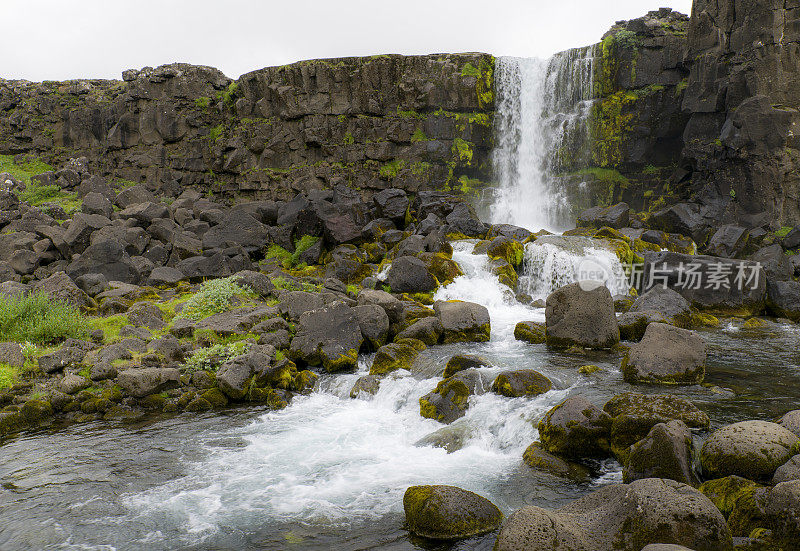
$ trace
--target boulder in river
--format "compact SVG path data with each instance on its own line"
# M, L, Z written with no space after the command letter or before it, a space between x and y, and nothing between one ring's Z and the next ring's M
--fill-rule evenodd
M544 450L540 442L533 442L525 451L523 455L523 461L530 467L538 471L546 472L554 476L570 479L576 481L586 481L589 476L589 470L580 464L571 462L551 454Z
M484 394L487 382L479 371L472 369L468 370L460 371L454 375L439 382L434 390L419 399L420 405L420 413L422 417L434 419L443 423L448 424L465 415L468 405L469 396L475 394Z
M545 324L531 321L521 321L515 326L514 335L515 339L524 341L533 344L543 344L546 342L545 331Z
M659 423L652 428L646 437L632 445L624 466L623 481L628 483L634 480L645 478L660 478L673 480L693 486L699 486L699 480L692 468L693 443L691 433L686 425L681 420L675 420L668 423Z
M502 521L503 516L500 510L488 500L472 492L454 486L435 485L431 486L412 486L406 490L403 500L403 504L408 528L413 534L431 539L450 540L462 539L486 533L496 529Z
M538 428L543 448L549 452L566 457L578 459L596 456L606 456L609 451L609 442L612 420L608 414L590 402L581 394L571 396L550 410L538 424Z
M679 420L690 428L707 429L710 423L709 417L690 401L673 395L663 394L642 394L629 392L616 395L605 404L603 410L612 417L611 434L611 450L623 464L630 446L648 435L651 429L659 423L667 423L673 420Z
M796 435L787 429L775 423L757 420L739 422L725 426L712 433L702 446L700 457L704 474L710 478L715 478L736 475L755 480L768 480L772 478L777 468L787 462L794 454L795 447L800 441Z
M706 346L703 340L692 331L661 323L651 323L647 328L641 341L631 346L623 360L621 368L625 381L631 383L655 383L684 385L701 383L705 376Z
M520 369L522 370L504 371L497 376L492 385L492 391L497 394L508 397L535 396L549 391L552 387L552 383L548 378L537 371L530 369Z
M334 303L322 308L304 313L300 317L297 332L291 343L290 354L293 358L306 362L311 365L321 365L327 372L332 372L355 368L357 364L357 357L363 341L363 336L356 316L351 308L341 303Z
M399 369L403 369L410 370L417 356L419 351L411 345L403 343L389 343L379 348L375 356L370 371L370 375L383 375Z
M648 544L659 543L677 544L701 551L728 551L733 548L731 533L721 513L707 497L690 486L670 480L651 478L634 481L629 484L613 484L605 486L555 511L530 506L522 508L508 517L502 526L494 547L494 551L526 551L530 550L567 551L639 551Z
M576 282L560 288L549 295L546 302L546 341L549 347L566 348L573 346L595 349L604 349L611 348L619 342L620 338L619 330L614 310L614 303L610 291L606 287L593 282Z
M443 343L470 342L482 342L489 341L491 326L489 313L487 308L479 304L462 301L436 301L432 306L443 327Z

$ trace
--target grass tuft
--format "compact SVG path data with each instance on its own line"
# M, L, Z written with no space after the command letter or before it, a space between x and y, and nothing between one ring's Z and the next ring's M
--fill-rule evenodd
M42 293L32 293L25 296L19 295L11 297L0 297L0 334L5 341L28 342L39 344L44 344L57 342L66 338L85 338L89 332L89 328L86 317L75 307L66 303L51 299L49 295Z

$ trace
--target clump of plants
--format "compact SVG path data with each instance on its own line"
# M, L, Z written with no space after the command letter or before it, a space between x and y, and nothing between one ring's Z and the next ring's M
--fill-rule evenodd
M274 258L280 261L282 265L285 269L289 269L293 267L303 267L305 263L299 263L299 256L313 246L320 238L316 236L305 235L295 241L295 252L291 253L279 245L273 244L267 249L266 258Z
M215 314L227 311L231 308L233 300L236 296L252 299L256 296L249 287L239 284L232 275L231 277L206 281L200 291L186 301L182 310L177 317L198 321Z
M211 371L217 371L220 366L237 356L244 354L249 350L251 343L247 341L240 341L227 344L217 344L196 350L185 363L183 367L184 371L189 373L202 370Z
M54 343L69 338L85 338L89 332L87 318L74 306L52 298L45 293L31 293L27 295L0 296L0 334L3 340L39 344Z

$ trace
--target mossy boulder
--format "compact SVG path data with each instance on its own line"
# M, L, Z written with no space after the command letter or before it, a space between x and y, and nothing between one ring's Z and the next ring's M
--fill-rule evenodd
M508 397L536 396L545 393L552 389L552 382L545 376L535 370L527 369L506 371L499 374L492 384L492 391L497 394Z
M543 344L546 342L545 331L545 324L531 321L521 321L515 326L514 335L515 339L524 341L533 344Z
M623 481L627 483L637 479L648 478L670 479L693 486L699 485L699 480L692 468L693 444L690 429L681 421L675 420L668 423L659 423L652 428L646 437L631 446L624 465Z
M518 279L518 275L513 266L503 259L497 259L490 262L491 271L498 277L499 282L513 290L517 290Z
M380 377L376 375L365 375L356 380L350 392L350 397L354 399L363 394L369 395L373 395L378 392L380 385Z
M403 369L410 370L419 352L413 347L407 344L390 343L379 348L373 361L370 371L370 375L383 375L399 369Z
M436 301L433 306L433 310L441 322L443 329L442 341L446 344L460 342L484 342L490 340L491 323L489 313L487 308L479 304L461 301Z
M420 398L420 413L422 417L434 419L444 424L448 424L465 415L468 406L469 396L484 393L487 381L475 368L469 370L461 371L450 377L439 382L433 391Z
M438 253L422 252L416 256L423 261L427 267L429 272L436 278L440 285L446 285L450 283L457 277L464 275L463 271L457 263L444 253Z
M523 460L526 465L535 470L545 472L557 477L566 478L577 482L582 481L586 481L589 477L589 470L585 467L577 463L570 462L551 454L544 450L540 442L534 442L527 448L523 454Z
M710 421L708 415L702 411L689 401L673 395L647 395L636 393L624 393L614 397L604 405L603 410L612 417L610 443L612 452L624 463L631 445L646 437L652 428L659 423L667 423L674 420L679 420L691 428L708 429Z
M417 339L423 342L428 346L432 346L438 343L444 330L441 323L437 317L425 317L416 321L401 331L396 335L395 340L410 338Z
M491 367L492 363L486 358L478 355L462 354L456 354L449 359L444 370L443 377L448 378L463 370L484 367Z
M609 442L612 420L608 414L590 402L581 394L571 396L551 409L539 423L538 428L543 449L551 453L566 457L578 459L587 457L606 456L609 452Z
M777 468L784 464L793 456L800 441L794 433L776 423L754 420L731 424L715 431L702 446L700 457L703 470L707 477L714 478L736 475L758 481L762 480L767 481L772 478Z
M486 251L487 255L493 260L501 259L505 261L514 268L521 266L524 256L524 245L516 240L506 236L498 236L489 242Z
M474 493L452 486L435 485L431 486L412 486L406 490L403 501L407 527L413 534L427 538L443 540L457 540L491 532L500 526L503 516L500 510L488 500Z

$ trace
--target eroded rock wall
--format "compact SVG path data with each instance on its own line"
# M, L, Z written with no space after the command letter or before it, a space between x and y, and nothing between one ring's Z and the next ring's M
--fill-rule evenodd
M494 58L484 54L446 54L426 56L382 56L308 61L251 72L234 81L213 68L179 64L124 72L123 81L93 80L36 83L0 80L0 154L35 154L58 166L71 157L86 156L95 168L112 176L140 182L174 195L190 184L221 194L286 199L302 190L328 188L341 183L369 192L395 186L412 192L422 189L473 190L490 179L489 154L492 144Z

